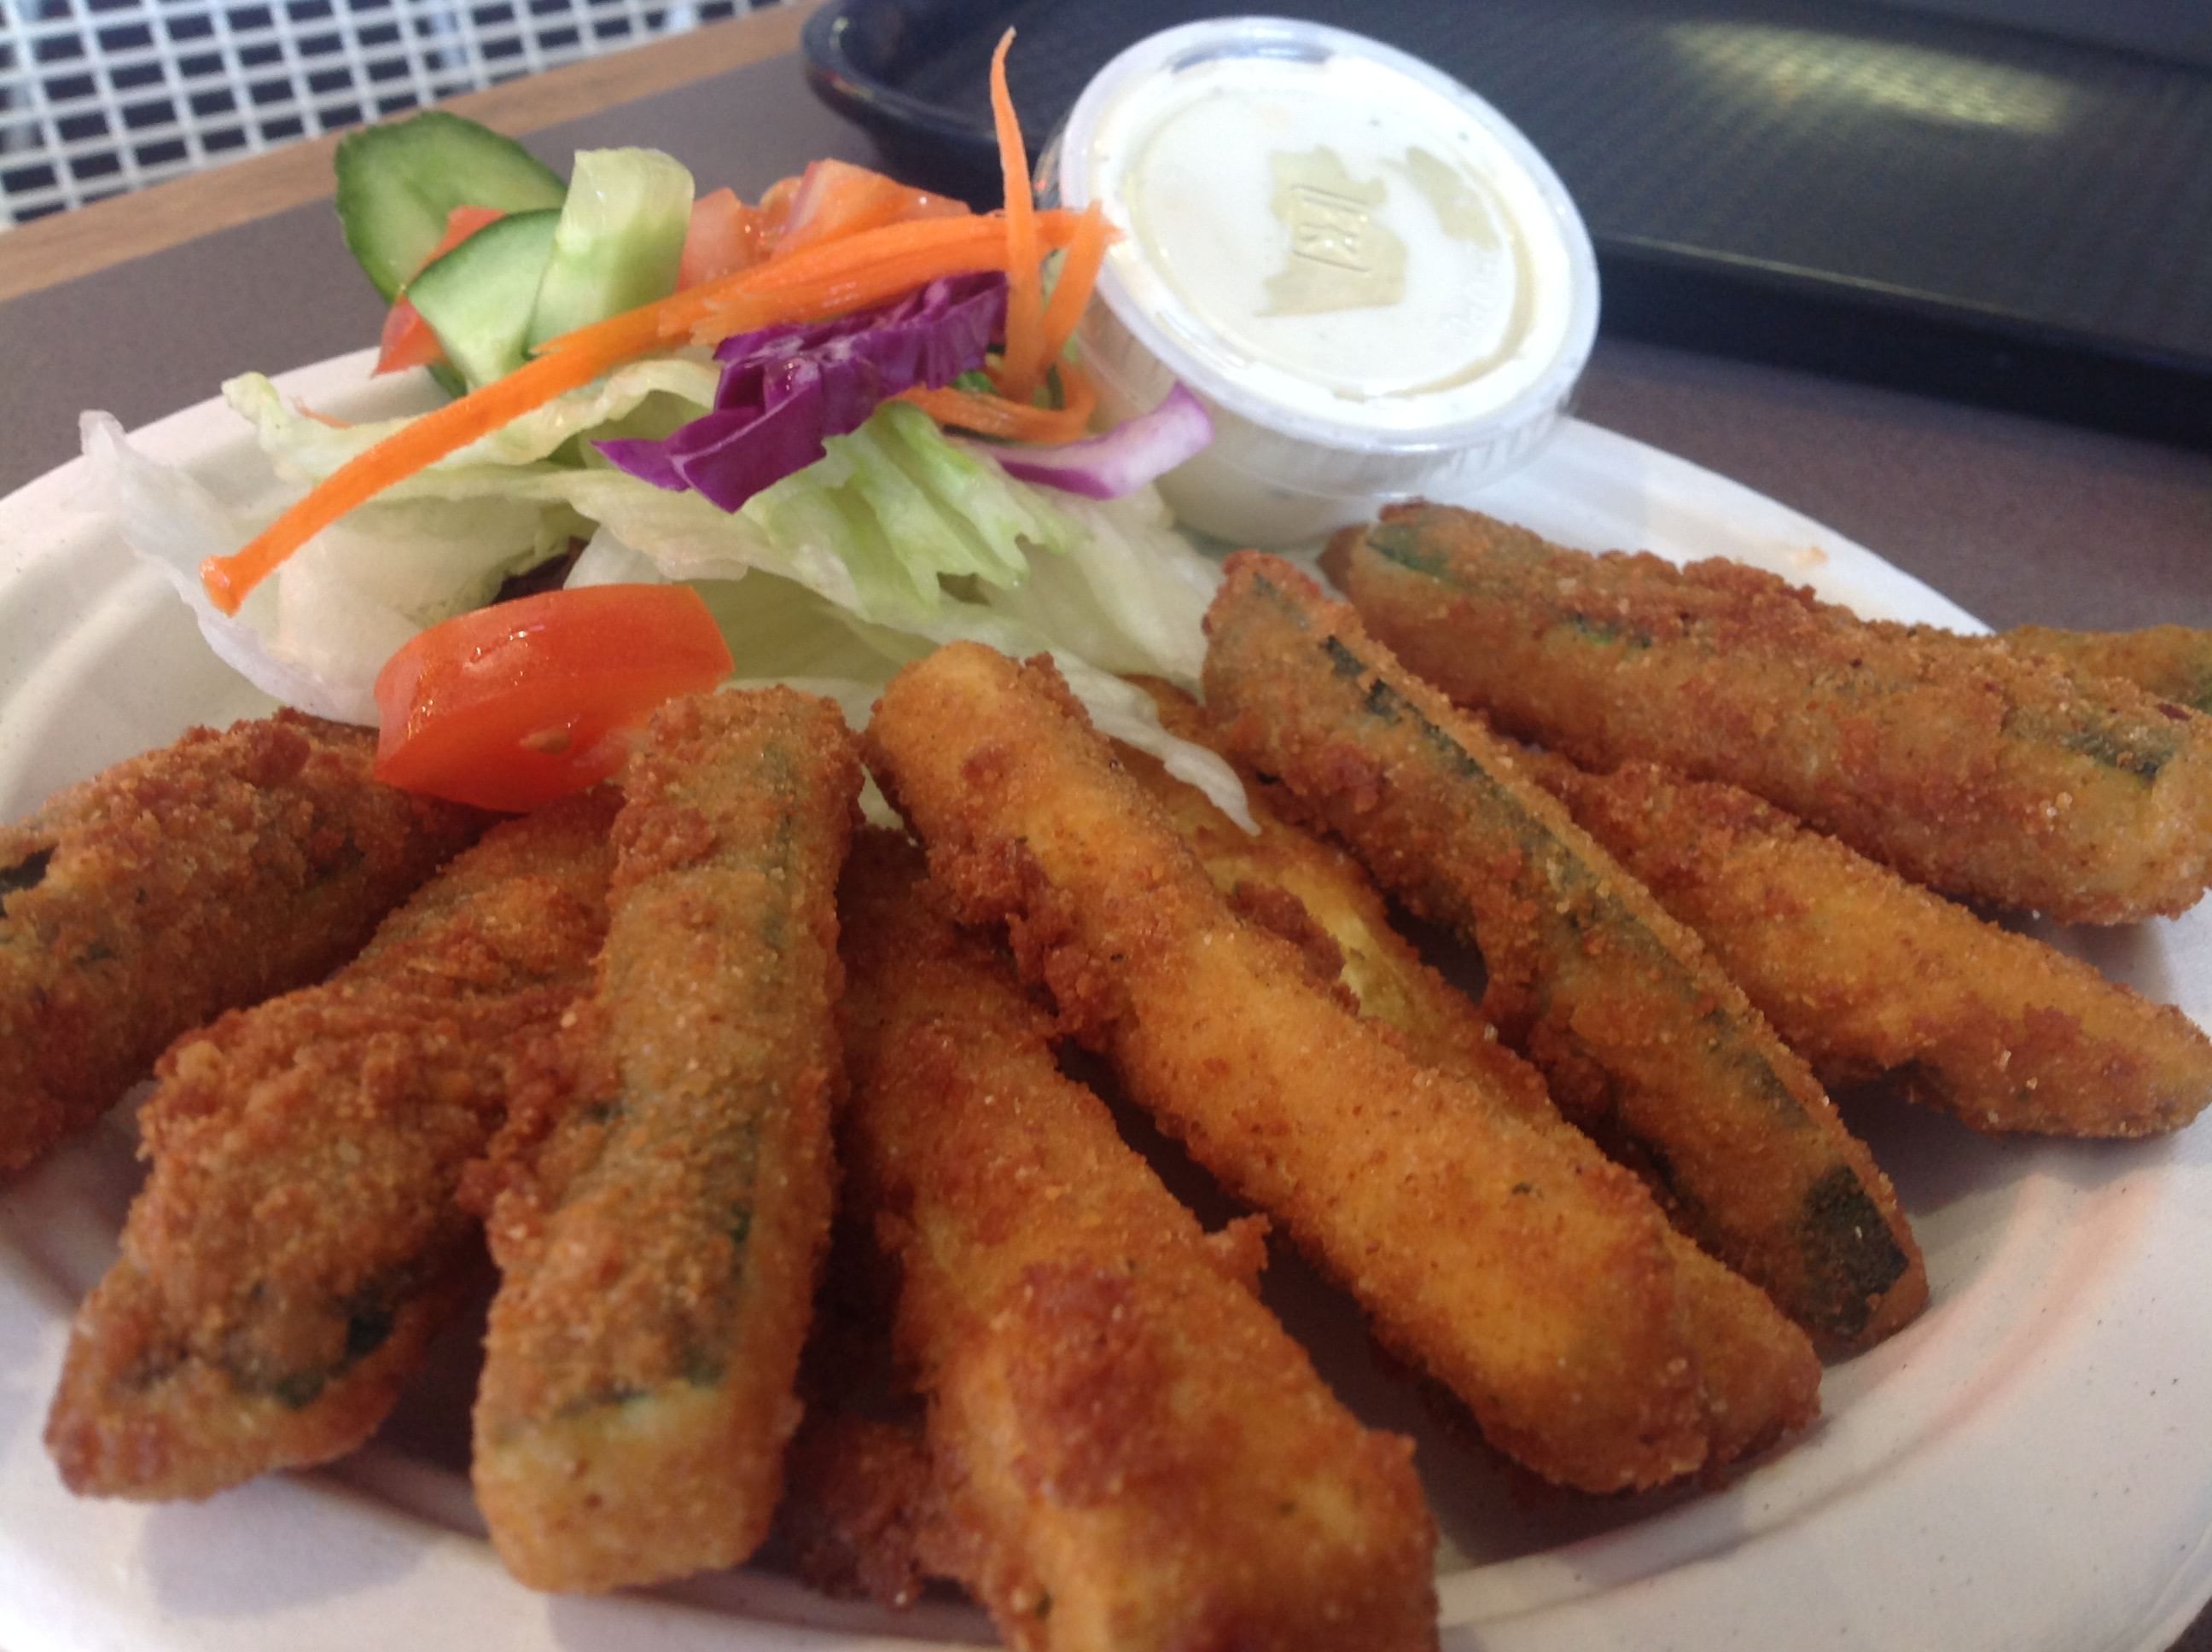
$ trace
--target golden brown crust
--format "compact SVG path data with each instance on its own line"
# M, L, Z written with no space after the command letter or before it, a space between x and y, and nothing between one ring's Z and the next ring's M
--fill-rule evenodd
M1986 641L1986 646L2001 646L2025 654L2051 658L2075 674L2124 679L2154 696L2201 714L2212 714L2212 630L2166 624L2124 632L2089 632L2033 626L2016 627Z
M448 1312L475 1228L453 1203L456 1182L500 1121L521 1048L552 1029L584 985L605 925L612 796L602 794L496 828L389 918L359 958L330 981L229 1015L171 1047L140 1121L152 1173L125 1223L121 1257L79 1311L46 1436L65 1482L79 1493L148 1498L200 1497L270 1469L324 1462L358 1447L381 1421Z
M2212 726L2119 679L2081 677L2043 657L1903 626L1870 623L1758 569L1716 559L1680 568L1649 555L1575 553L1472 512L1419 505L1392 508L1375 527L1340 534L1324 561L1377 639L1455 700L1480 708L1501 727L1602 770L1634 759L1743 787L1932 888L2075 922L2122 922L2188 908L2212 876Z
M1685 781L1644 763L1597 776L1553 758L1532 761L1532 771L1708 946L1786 1040L1832 1086L1884 1078L1982 1131L2129 1137L2181 1128L2212 1101L2212 1040L2177 1009L2148 1001L2033 938L2003 930L1905 880L1747 793L1720 783Z
M1363 1013L1393 1029L1416 1060L1468 1077L1523 1121L1554 1135L1577 1135L1554 1108L1539 1072L1507 1048L1473 1001L1431 966L1392 928L1384 901L1363 869L1343 850L1289 823L1276 786L1242 771L1257 834L1247 834L1195 787L1174 778L1149 754L1116 747L1124 768L1181 831L1216 883L1249 915L1255 890L1264 889L1297 910L1295 922L1277 916L1267 926L1320 940L1305 947L1329 982L1349 989ZM1682 1305L1684 1333L1695 1354L1705 1394L1710 1467L1724 1466L1803 1429L1818 1415L1820 1366L1810 1342L1764 1295L1670 1227L1666 1235ZM1210 745L1218 737L1198 703L1170 685L1147 683L1165 727L1181 738Z
M775 689L679 701L656 714L624 778L608 934L591 997L580 1005L539 1095L505 1141L489 1232L504 1281L493 1307L475 1418L475 1485L495 1542L511 1570L535 1588L596 1592L738 1563L764 1537L780 1485L782 1451L799 1416L793 1383L830 1214L830 1114L842 1079L832 1011L839 991L835 889L853 827L860 769L840 713L829 702Z
M961 1539L942 1503L919 1422L897 1422L863 1416L810 1397L807 1415L791 1442L787 1466L787 1488L775 1527L794 1571L810 1588L837 1598L865 1597L892 1608L909 1607L920 1598L928 1578L956 1579L976 1570L971 1544Z
M1009 1645L1065 1652L1169 1652L1202 1648L1285 1652L1357 1645L1382 1652L1436 1644L1432 1527L1404 1439L1367 1432L1327 1391L1307 1358L1115 1128L1103 1102L1057 1072L1048 1018L1028 1002L992 949L927 908L919 896L920 854L881 838L856 853L844 890L854 1093L845 1126L854 1193L902 1268L898 1349L930 1400L927 1436L945 1521L968 1537L958 1574L988 1606ZM956 1546L936 1537L939 1564Z
M1300 805L1352 846L1381 881L1417 913L1481 946L1487 971L1483 1005L1505 1036L1543 1071L1555 1102L1603 1141L1626 1136L1694 1238L1757 1284L1813 1335L1838 1347L1866 1346L1906 1322L1926 1301L1925 1270L1888 1182L1810 1075L1686 931L1568 817L1564 807L1517 771L1512 750L1401 665L1346 606L1324 601L1314 583L1280 560L1240 552L1208 616L1207 701L1231 751L1282 782Z
M199 728L55 797L27 821L0 828L0 1173L23 1166L68 1133L86 1127L141 1078L171 1040L222 1013L319 979L360 950L381 918L483 828L479 813L383 787L370 778L374 733L284 712L219 732Z
M1540 1136L1467 1082L1425 1068L1314 984L1304 960L1284 941L1235 918L1169 824L1117 768L1048 663L1020 668L987 649L955 645L904 671L881 699L866 741L878 779L927 840L933 874L968 921L1006 921L1024 975L1050 989L1063 1025L1107 1049L1128 1090L1235 1191L1278 1219L1365 1304L1382 1337L1472 1406L1490 1440L1553 1479L1600 1491L1657 1483L1696 1468L1705 1457L1696 1374L1682 1339L1662 1223L1640 1184L1595 1155Z

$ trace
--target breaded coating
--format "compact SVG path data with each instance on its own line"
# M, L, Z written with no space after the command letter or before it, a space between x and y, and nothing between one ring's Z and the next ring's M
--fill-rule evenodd
M2212 630L2165 624L2125 632L2092 632L2024 625L2002 633L1990 641L2016 652L2049 658L2075 674L2122 679L2134 683L2153 696L2212 715Z
M471 810L398 792L371 779L375 734L286 712L217 732L202 727L56 796L27 820L0 828L0 1173L23 1167L65 1135L89 1126L142 1078L172 1040L222 1013L319 979L358 951L386 914L482 829L485 817Z
M1505 744L1408 671L1301 573L1275 558L1238 554L1207 616L1206 701L1228 748L1243 762L1280 780L1303 809L1347 841L1381 881L1423 918L1450 926L1484 952L1486 1010L1504 1036L1544 1072L1553 1096L1571 1119L1639 1162L1693 1239L1756 1284L1814 1337L1838 1348L1863 1347L1896 1330L1925 1304L1925 1270L1888 1181L1839 1121L1826 1095L1696 941L1524 774Z
M1697 1468L1706 1455L1698 1377L1684 1339L1662 1220L1639 1182L1594 1153L1543 1136L1466 1080L1425 1067L1312 977L1297 948L1233 914L1172 828L1115 763L1048 660L1018 665L983 647L955 645L904 669L884 692L865 742L878 780L927 842L933 877L967 922L1005 921L1024 974L1050 989L1065 1027L1108 1054L1125 1088L1233 1192L1272 1216L1364 1304L1383 1340L1468 1404L1490 1441L1549 1479L1599 1492L1657 1484Z
M2181 1128L2212 1100L2212 1041L2178 1009L2148 1001L2038 939L1986 922L1732 786L1682 780L1650 765L1631 764L1609 775L1591 775L1556 757L1530 757L1530 773L1568 804L1577 822L1622 860L1670 913L1696 932L1788 1043L1832 1087L1887 1078L1915 1100L1947 1110L1979 1130L2081 1136L2134 1136Z
M1540 1078L1497 1042L1496 1034L1471 1000L1425 962L1391 925L1384 900L1363 868L1342 848L1293 824L1285 811L1296 806L1254 770L1238 768L1256 832L1247 832L1198 788L1175 777L1150 753L1115 742L1114 753L1124 769L1177 830L1234 910L1301 946L1324 982L1341 981L1364 1015L1396 1029L1419 1060L1485 1077L1512 1072L1506 1100L1525 1114L1553 1114ZM1163 727L1179 738L1218 751L1221 738L1201 706L1186 692L1164 681L1137 679L1155 702ZM1528 1109L1523 1078L1534 1080L1539 1105Z
M1419 505L1389 509L1376 526L1340 533L1323 561L1372 634L1455 701L1483 710L1499 727L1601 770L1636 759L1747 789L1920 882L1955 895L2078 922L2118 923L2188 908L2212 874L2212 726L2117 679L2083 679L2045 659L1863 620L1761 570L1719 560L1679 568L1650 554L1585 556L1468 511Z
M624 775L609 928L591 994L579 1005L544 1088L499 1145L489 1237L504 1278L491 1312L474 1424L474 1487L496 1547L516 1577L538 1588L600 1592L741 1562L765 1536L781 1484L782 1451L799 1416L793 1385L831 1211L830 1116L842 1069L832 1011L840 989L835 891L854 821L860 771L842 715L832 703L779 689L678 701L657 712Z
M1251 1288L1261 1246L1249 1224L1213 1242L1118 1133L1103 1102L1057 1071L1049 1017L1029 1002L994 949L923 903L918 851L879 835L858 849L842 893L852 1096L841 1135L854 1197L901 1268L897 1349L929 1402L926 1439L948 1519L973 1537L968 1582L1012 1647L1030 1652L1175 1652L1198 1646L1270 1652L1434 1648L1433 1528L1405 1438L1369 1432L1340 1405Z
M584 987L605 926L612 794L598 794L495 828L386 920L362 957L330 981L229 1015L171 1047L140 1121L152 1171L124 1227L120 1258L78 1311L46 1436L65 1483L78 1493L154 1499L204 1497L270 1469L322 1463L355 1449L379 1426L450 1313L477 1227L454 1202L457 1182L501 1120L521 1048L552 1029Z
M947 1515L920 1422L867 1417L809 1395L805 1417L788 1447L785 1494L775 1516L775 1532L799 1579L819 1593L839 1598L866 1598L899 1610L913 1606L931 1578L954 1580L975 1570L973 1546Z
M1233 906L1306 946L1326 981L1342 981L1365 1015L1394 1029L1417 1060L1467 1077L1533 1127L1571 1139L1580 1134L1557 1112L1537 1070L1507 1048L1474 1002L1426 963L1391 926L1384 901L1361 866L1340 848L1292 825L1281 813L1274 787L1246 769L1243 775L1257 834L1247 834L1197 788L1171 776L1150 754L1116 745L1123 767L1178 829ZM1809 1339L1759 1291L1670 1226L1666 1231L1687 1336L1704 1384L1710 1440L1708 1467L1719 1467L1802 1430L1818 1415L1821 1368ZM1146 683L1170 733L1204 745L1218 738L1195 701L1168 683Z

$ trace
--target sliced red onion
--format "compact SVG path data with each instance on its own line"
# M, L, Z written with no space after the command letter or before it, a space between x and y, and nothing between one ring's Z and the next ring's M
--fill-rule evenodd
M1024 481L1095 499L1117 498L1134 491L1202 451L1212 439L1212 424L1206 408L1192 392L1178 383L1156 408L1102 434L1054 446L994 445L987 450L1008 474Z
M916 384L939 388L983 364L986 350L1003 330L1008 283L1003 275L981 274L939 279L896 302L827 322L765 329L726 340L715 351L724 367L713 410L664 440L612 439L595 445L617 467L659 488L695 490L726 510L735 510L758 492L825 456L825 438L856 430L879 403Z

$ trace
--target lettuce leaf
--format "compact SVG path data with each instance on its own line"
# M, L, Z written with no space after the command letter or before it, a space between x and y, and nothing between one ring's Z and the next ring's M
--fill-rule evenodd
M1249 830L1253 827L1240 779L1218 755L1166 732L1149 695L1021 618L974 602L947 598L927 615L907 615L896 624L871 622L800 586L772 575L756 574L739 583L710 580L695 583L725 634L741 682L787 681L839 700L854 727L864 727L874 700L899 668L945 642L977 641L1018 658L1048 653L1101 733L1157 756L1178 777L1196 787ZM603 528L569 574L569 585L647 580L660 572L653 562Z
M117 421L104 414L88 413L81 422L82 446L95 485L113 512L126 544L161 572L191 610L211 649L258 687L287 704L332 720L374 726L378 720L373 691L376 674L394 650L421 629L488 602L506 577L556 555L568 541L576 523L563 507L491 494L461 499L378 500L318 536L252 592L235 616L224 615L208 600L198 573L204 557L238 551L260 525L222 502L185 471L149 459L131 446Z
M1206 652L1201 621L1221 581L1218 563L1196 553L1175 529L1170 512L1155 489L1146 487L1111 502L1062 496L1054 501L1072 531L1070 555L1032 558L1027 580L981 592L982 603L1109 671L1158 676L1194 689Z
M829 439L825 459L757 494L737 513L794 558L804 550L836 558L850 579L849 596L812 580L805 581L864 619L896 625L934 610L945 600L944 580L972 579L1003 589L1029 576L1030 548L1062 552L1073 542L1071 524L1036 493L948 442L927 415L905 403L884 404L854 434Z
M452 472L486 466L501 470L551 460L577 438L620 424L655 425L696 416L711 404L719 373L704 356L666 355L632 362L516 418L386 492L386 497L404 497L418 493L450 495ZM222 395L233 410L255 426L262 446L282 477L315 483L412 422L411 416L333 427L292 405L267 375L248 373L224 382Z
M897 667L947 641L975 641L1018 656L1049 653L1101 732L1149 751L1249 825L1241 783L1220 759L1163 731L1150 699L1121 676L1145 672L1194 687L1205 648L1199 621L1219 578L1215 563L1186 542L1151 489L1106 503L1035 488L1010 476L986 451L949 441L928 416L905 402L886 402L853 433L827 440L825 457L726 513L695 493L668 491L611 466L575 439L615 422L664 421L712 396L715 370L705 361L665 357L624 367L420 472L305 546L230 619L208 604L196 574L202 558L236 550L254 529L184 473L137 455L112 420L88 415L85 446L134 547L163 568L219 654L279 700L344 720L374 723L373 681L386 658L418 629L490 599L501 580L588 538L569 582L685 580L702 591L731 642L738 677L826 683L851 714L863 712ZM300 483L320 478L396 428L398 422L333 428L290 406L266 378L248 374L224 388L283 475Z

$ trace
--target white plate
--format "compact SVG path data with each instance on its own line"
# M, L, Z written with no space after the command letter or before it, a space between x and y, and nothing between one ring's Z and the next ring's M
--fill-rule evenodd
M1835 1646L2066 1652L2165 1648L2212 1591L2212 1301L2201 1269L2212 1248L2212 1127L2136 1145L1991 1144L1932 1116L1884 1107L1853 1115L1897 1182L1927 1253L1935 1302L1917 1325L1826 1377L1825 1419L1811 1436L1722 1490L1604 1503L1530 1490L1436 1427L1406 1388L1373 1366L1344 1303L1281 1263L1270 1297L1316 1349L1325 1371L1370 1421L1413 1430L1446 1540L1438 1576L1448 1646L1486 1649ZM78 1502L61 1490L38 1437L74 1303L106 1264L136 1175L119 1118L0 1192L0 1646L11 1652L465 1649L848 1649L988 1639L980 1615L945 1603L903 1617L827 1602L763 1571L728 1574L676 1591L592 1601L546 1600L509 1582L481 1540L456 1458L467 1381L465 1336L373 1447L328 1473L271 1477L195 1508ZM0 502L0 817L19 816L58 786L204 721L254 712L264 703L209 656L175 599L119 547L72 464ZM1632 441L1577 423L1530 468L1486 493L1484 506L1572 544L1739 557L1785 573L1869 614L1972 624L1942 597L1824 528L1735 485ZM2074 938L2106 972L2212 1021L2212 914ZM236 497L267 486L246 428L212 401L150 426L138 440ZM289 374L285 386L320 409L362 416L395 392L362 385L363 355Z

